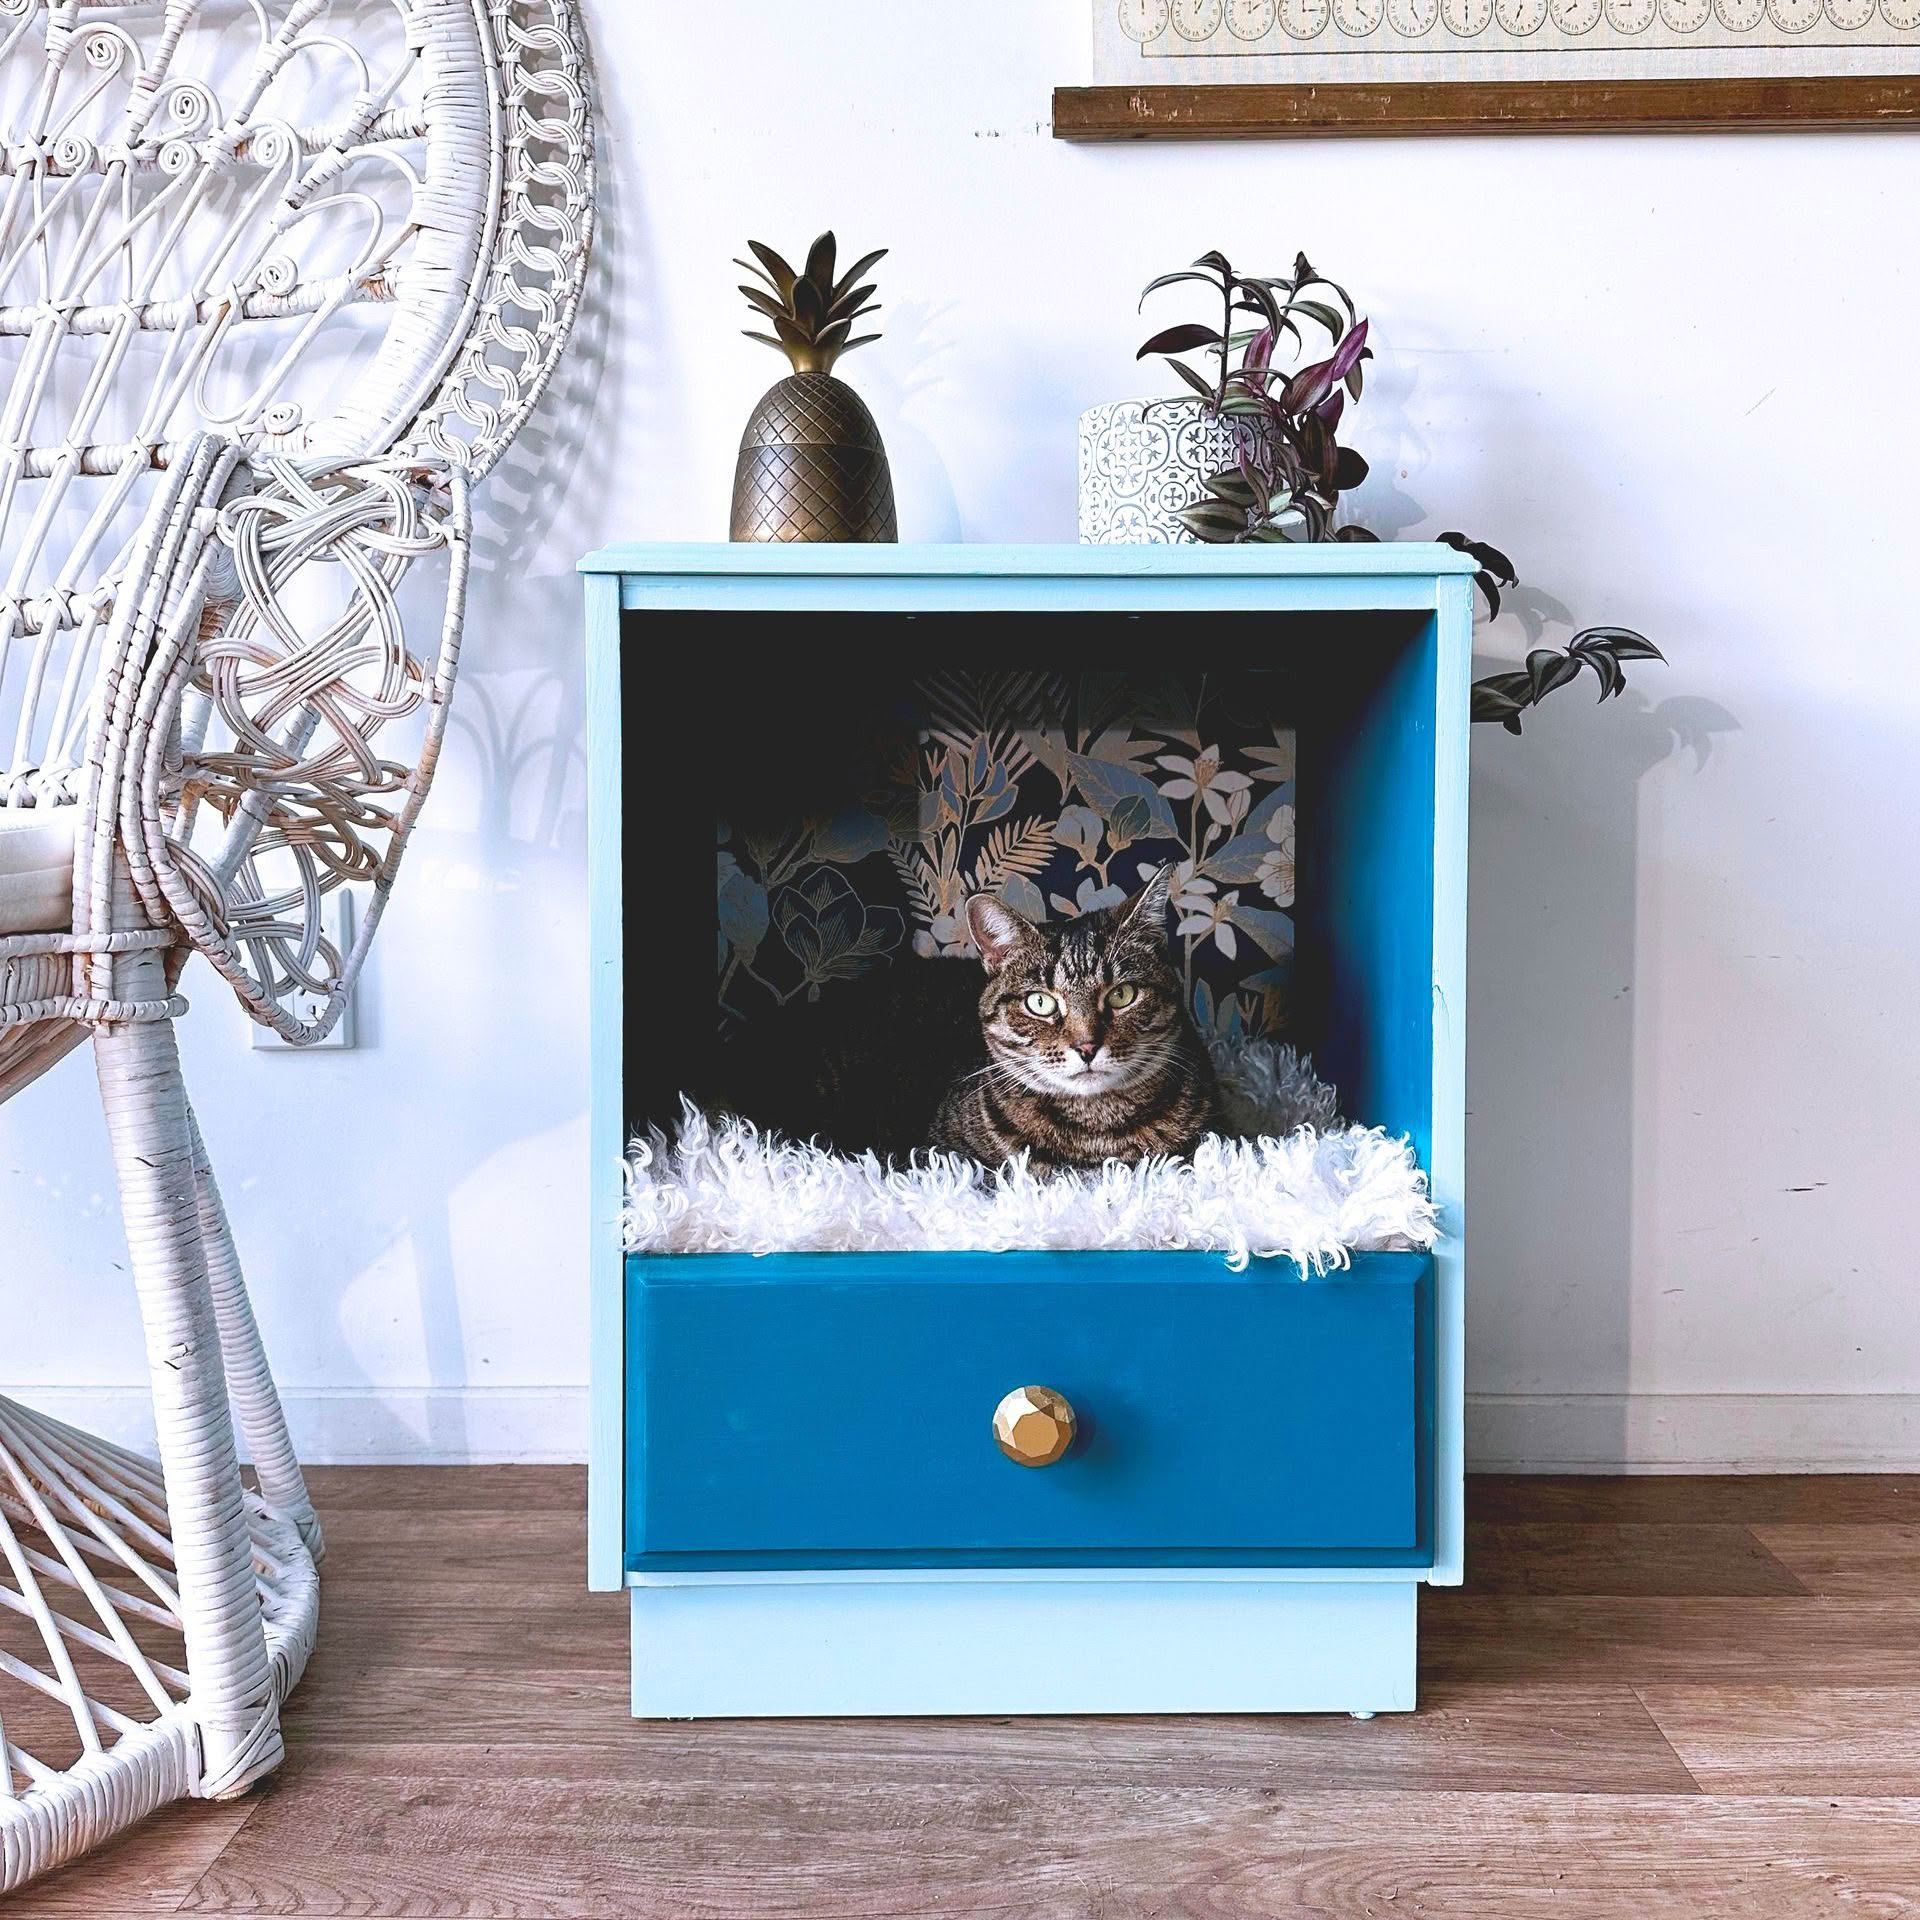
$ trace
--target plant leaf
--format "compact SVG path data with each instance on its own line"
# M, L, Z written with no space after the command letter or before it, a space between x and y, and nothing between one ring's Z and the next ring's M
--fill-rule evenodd
M1572 654L1549 648L1540 648L1529 652L1526 662L1531 702L1536 703L1548 693L1578 677L1581 669L1580 660Z
M1334 383L1330 371L1331 361L1320 361L1299 370L1288 383L1281 397L1280 406L1288 414L1299 414L1309 411L1323 399Z
M1243 508L1250 508L1258 503L1259 494L1240 472L1228 469L1209 476L1205 482L1207 491L1219 499Z
M1214 389L1207 381L1182 361L1170 358L1166 364L1190 387L1199 395L1210 403L1214 400Z
M1366 348L1369 323L1362 319L1345 335L1328 364L1332 380L1336 382L1343 380L1350 369L1357 364Z
M1574 657L1594 671L1601 684L1600 700L1618 696L1625 688L1625 676L1617 661L1608 653L1597 649L1583 652Z
M1337 310L1322 302L1300 299L1289 302L1288 312L1302 313L1322 327L1337 343L1346 333L1351 323Z
M1522 703L1500 689L1490 680L1481 680L1472 686L1470 698L1470 716L1474 722L1493 721L1506 722L1522 710Z
M1203 282L1218 290L1219 283L1214 276L1191 270L1182 270L1161 275L1149 282L1142 292L1137 312L1143 307L1145 298L1152 292L1173 284L1185 282Z
M1617 659L1652 659L1666 662L1663 652L1644 636L1633 630L1613 627L1597 627L1583 630L1575 635L1569 647L1577 649L1589 644L1601 645Z
M1176 516L1189 530L1204 536L1210 533L1236 538L1244 534L1248 525L1247 512L1218 502L1201 501L1179 510Z
M1482 689L1501 696L1513 707L1524 706L1530 696L1530 679L1524 670L1517 670L1487 676L1475 683L1476 690Z
M1509 587L1517 585L1517 575L1510 560L1503 552L1487 543L1473 540L1459 531L1447 531L1436 535L1437 542L1450 546L1474 559L1486 571L1494 575L1501 585Z
M1149 338L1137 351L1136 360L1152 354L1170 355L1187 352L1199 347L1219 347L1223 339L1216 330L1198 323L1182 323L1165 329Z
M1260 280L1238 277L1233 283L1236 290L1246 296L1245 300L1235 302L1236 306L1248 311L1257 312L1269 328L1277 327L1279 319L1278 304L1271 291Z

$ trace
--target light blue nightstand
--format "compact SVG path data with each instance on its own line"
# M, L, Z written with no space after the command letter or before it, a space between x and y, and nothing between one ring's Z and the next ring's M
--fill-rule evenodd
M1465 929L1472 563L1444 546L1388 545L1214 548L629 546L587 558L593 1094L591 1585L631 1589L634 1713L649 1716L1411 1709L1418 1584L1461 1580ZM1301 866L1316 882L1297 924L1300 963L1315 983L1299 1033L1355 1118L1409 1134L1431 1178L1445 1236L1435 1253L1374 1253L1321 1280L1268 1260L1239 1275L1205 1253L625 1256L620 1239L620 1152L639 1107L636 1076L673 1070L628 1044L626 922L650 897L622 868L623 825L638 774L621 750L690 678L753 700L755 659L798 641L896 661L967 634L1043 663L1053 642L1120 646L1141 622L1192 622L1191 648L1288 664L1300 740ZM1025 1472L995 1451L987 1423L1003 1391L1037 1381L1068 1394L1086 1429L1057 1467ZM713 862L695 807L681 822L695 864Z

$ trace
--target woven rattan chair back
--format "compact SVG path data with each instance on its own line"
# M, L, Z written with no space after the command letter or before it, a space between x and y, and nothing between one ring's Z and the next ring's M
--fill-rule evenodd
M570 0L0 0L0 832L25 823L72 843L71 918L0 933L0 1101L92 1036L153 1372L158 1465L0 1398L0 1893L78 1854L172 1797L238 1793L279 1761L278 1706L303 1669L315 1626L320 1535L287 1435L172 1041L182 966L201 951L256 1018L299 1044L327 1032L354 984L433 773L458 664L474 484L498 458L545 387L576 314L590 238L592 159L585 79ZM366 889L351 952L326 940L321 903L351 884ZM417 644L402 615L424 590L402 576L437 560L441 610ZM240 1489L235 1424L258 1465L258 1493Z
M150 914L175 918L261 1018L302 1039L330 1025L370 940L443 723L462 591L453 582L442 648L408 653L394 600L399 574L437 548L464 566L465 488L498 457L544 386L574 316L588 236L590 152L580 62L564 0L171 1L162 9L0 0L0 68L7 114L0 210L0 806L85 804L88 757L114 670L108 644L131 595L159 596L127 625L143 675L163 616L198 601L199 630L175 636L178 675L139 738L162 765L107 770L150 780L154 867L140 887ZM355 880L374 887L355 956L326 951L316 906L326 892ZM76 878L78 924L109 887L107 824L93 819ZM294 989L326 993L326 1011L300 1022L286 1010ZM425 708L425 740L402 760L389 744ZM190 489L167 485L208 441L213 451ZM97 966L72 997L103 998ZM24 1079L0 1055L0 1094Z

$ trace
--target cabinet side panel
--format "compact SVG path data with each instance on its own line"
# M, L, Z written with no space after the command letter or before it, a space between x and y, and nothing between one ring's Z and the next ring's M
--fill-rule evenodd
M1464 1576L1465 1150L1468 858L1468 810L1473 582L1460 576L1439 579L1435 705L1434 792L1433 1080L1430 1174L1442 1235L1435 1253L1435 1559L1431 1578L1435 1584L1459 1584Z
M1323 712L1301 752L1320 761L1325 772L1305 802L1305 828L1322 849L1311 879L1320 892L1312 904L1324 936L1324 1032L1317 1063L1339 1089L1343 1111L1362 1122L1409 1135L1422 1166L1432 1167L1433 933L1436 852L1433 820L1437 636L1433 619L1407 639L1353 650L1340 660Z
M625 1424L624 1259L621 1238L624 1151L620 588L617 576L594 575L585 580L587 691L589 980L590 1408L588 1508L588 1580L591 1591L615 1591L624 1583L623 1536Z

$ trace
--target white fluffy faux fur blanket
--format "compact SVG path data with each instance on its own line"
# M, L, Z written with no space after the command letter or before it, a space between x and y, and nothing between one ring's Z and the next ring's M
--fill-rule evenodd
M1190 1160L1163 1159L1037 1178L1021 1157L995 1172L941 1151L917 1155L908 1167L791 1142L733 1118L715 1123L688 1102L672 1142L657 1130L632 1142L627 1166L626 1247L636 1252L717 1252L1074 1249L1192 1249L1224 1252L1238 1269L1252 1256L1285 1256L1314 1271L1344 1265L1351 1251L1430 1248L1435 1238L1435 1211L1408 1142L1339 1121L1336 1095L1293 1050L1260 1040L1215 1042L1214 1054L1232 1137L1208 1136Z

